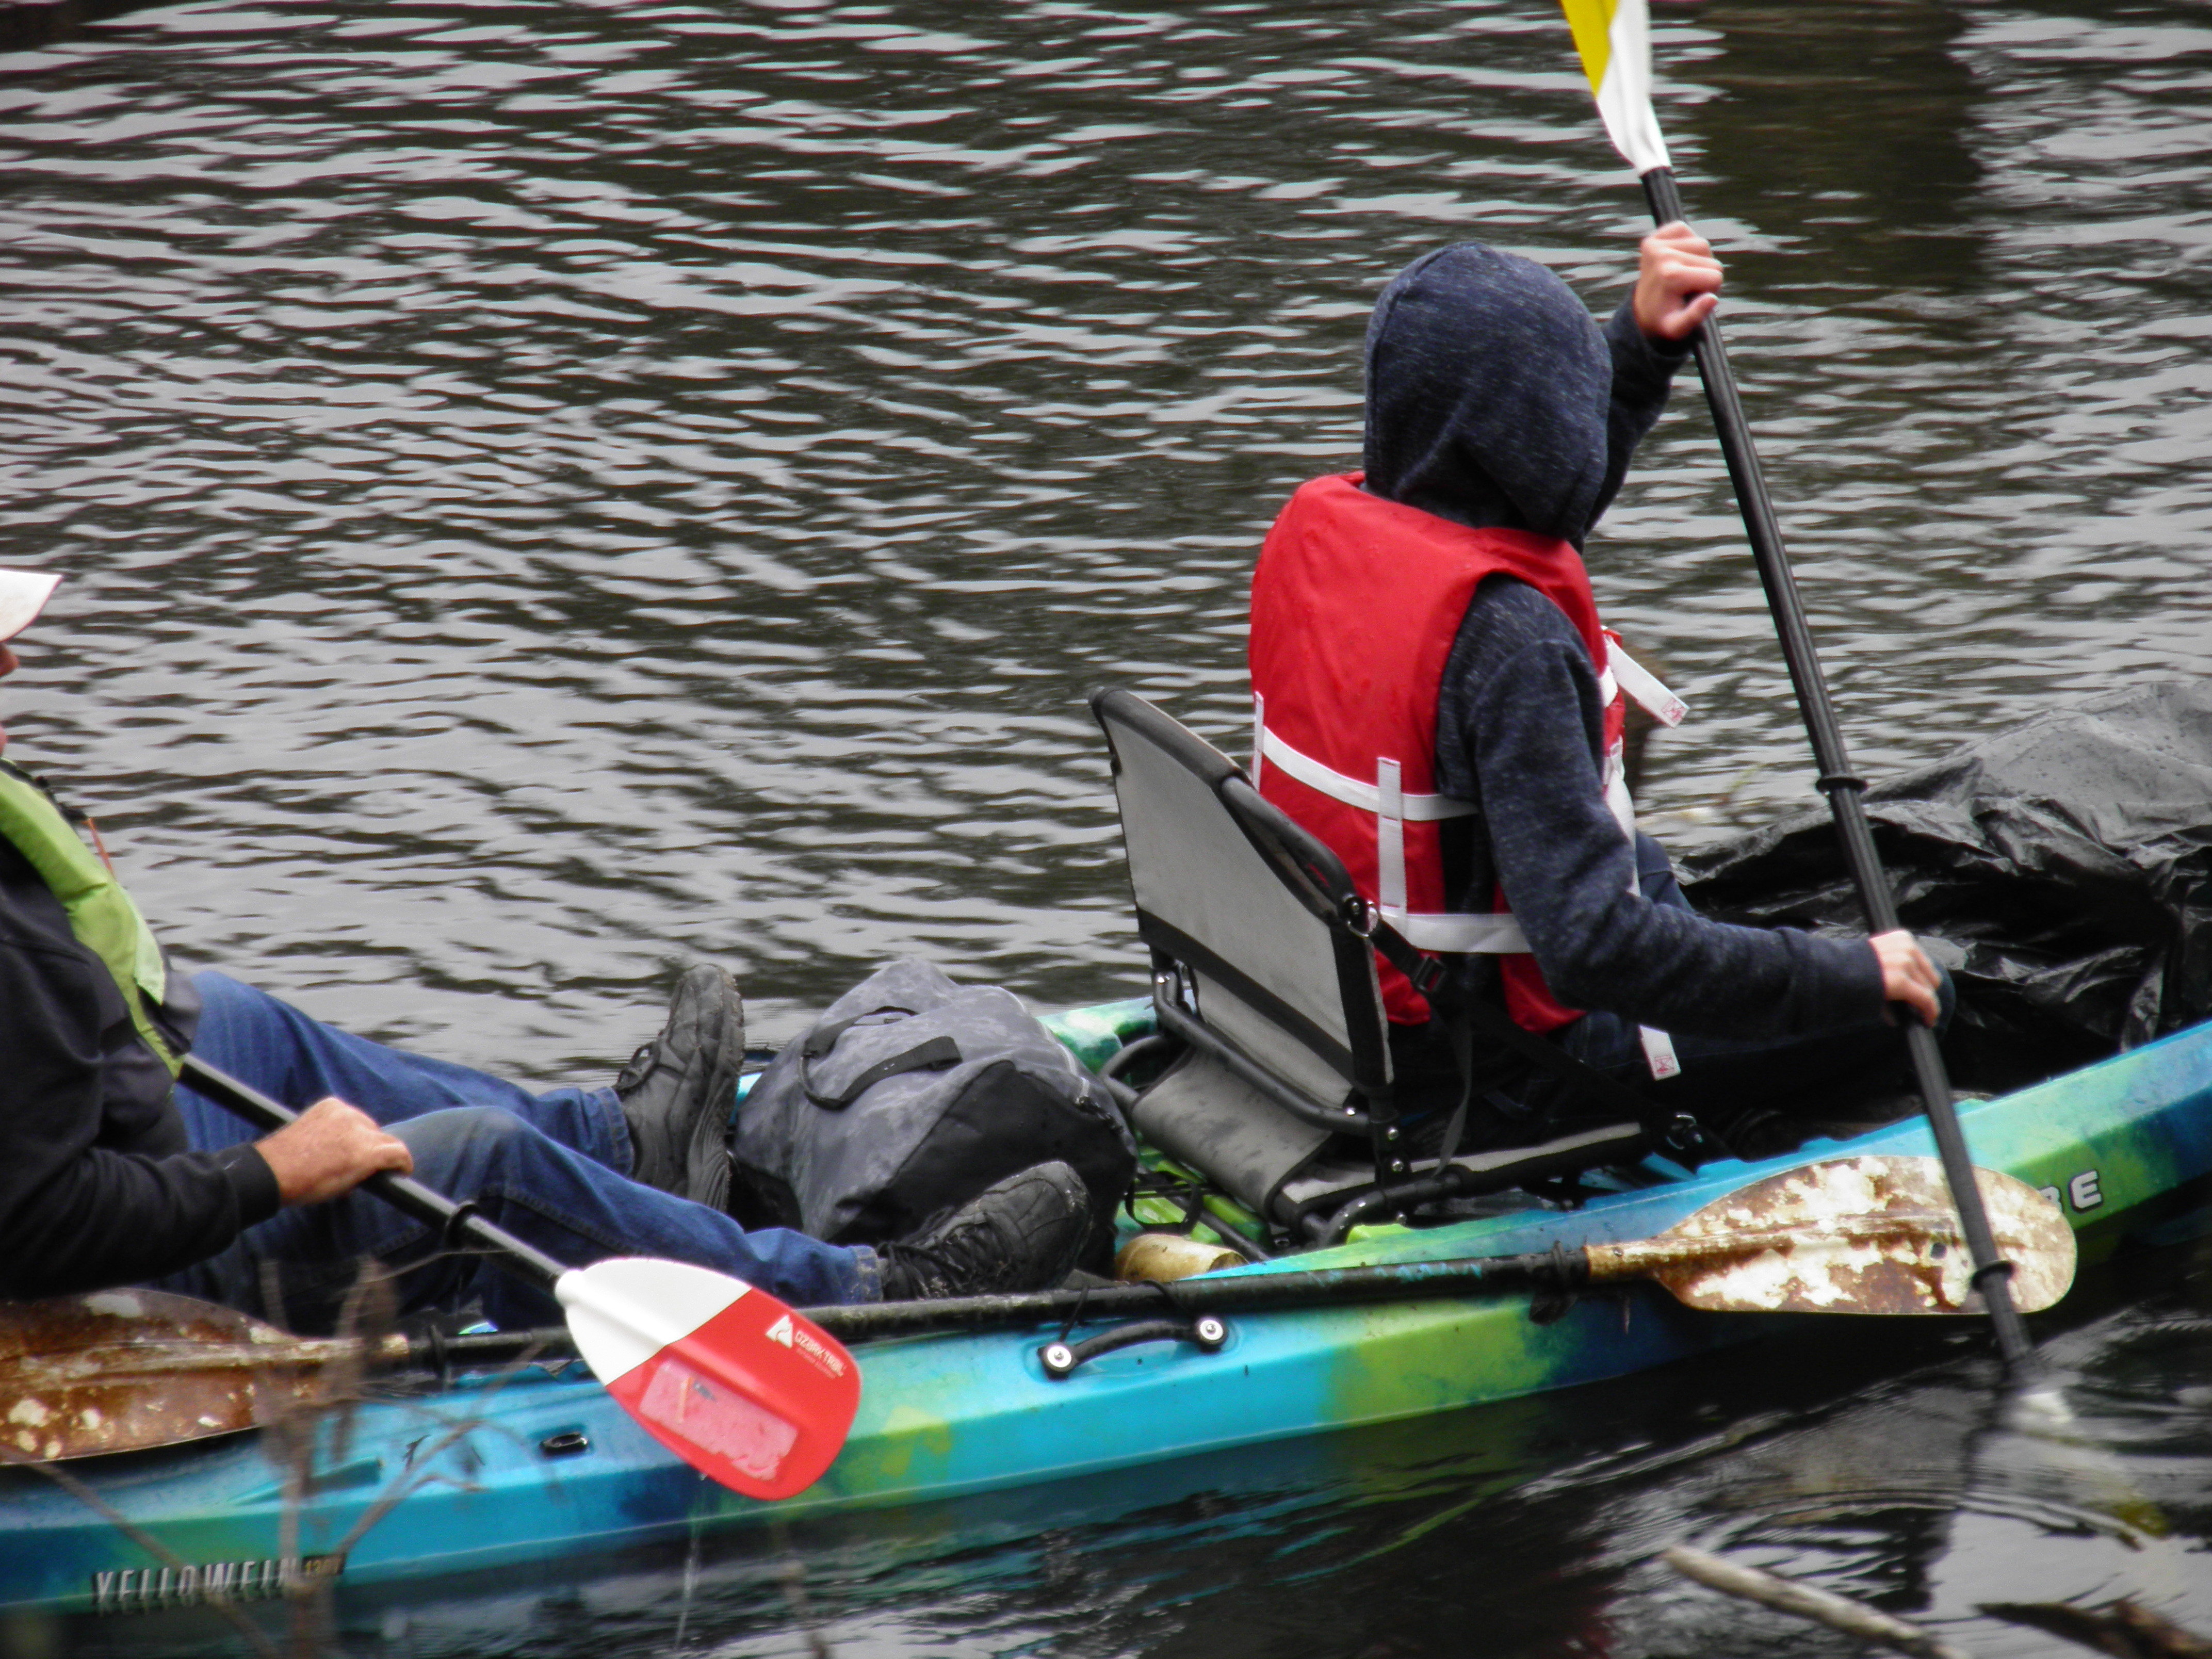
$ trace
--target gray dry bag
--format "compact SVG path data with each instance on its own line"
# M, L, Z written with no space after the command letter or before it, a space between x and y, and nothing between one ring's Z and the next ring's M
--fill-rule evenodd
M926 961L895 960L832 1004L811 1030L782 1048L738 1107L732 1138L731 1212L748 1226L790 1226L830 1243L875 1244L903 1237L939 1211L965 1202L996 1182L1038 1163L1060 1159L1079 1172L1091 1195L1094 1227L1087 1261L1110 1241L1114 1214L1134 1175L1135 1143L1104 1090L1010 993L994 987L960 986Z

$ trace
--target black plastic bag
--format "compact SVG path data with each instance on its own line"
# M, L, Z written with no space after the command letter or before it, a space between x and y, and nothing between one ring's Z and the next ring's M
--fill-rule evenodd
M2133 687L2053 712L1869 789L1866 805L1905 926L1925 939L1954 975L1960 1006L1943 1047L1960 1086L2000 1091L2079 1066L2212 1015L2212 684L2181 679ZM1789 924L1825 933L1863 933L1863 920L1828 814L1820 810L1682 860L1686 891L1701 913L1751 925Z

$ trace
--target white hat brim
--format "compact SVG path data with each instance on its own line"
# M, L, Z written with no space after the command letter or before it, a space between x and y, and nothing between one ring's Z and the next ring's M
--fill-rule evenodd
M38 616L61 580L60 573L0 568L0 642L11 638L22 630Z

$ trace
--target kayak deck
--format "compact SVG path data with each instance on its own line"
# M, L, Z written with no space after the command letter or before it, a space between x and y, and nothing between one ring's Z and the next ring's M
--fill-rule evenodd
M58 1471L0 1470L0 1607L126 1612L274 1592L288 1508L294 1511L302 1569L371 1583L556 1557L709 1528L958 1497L1563 1389L1684 1358L1761 1334L1778 1316L1696 1314L1646 1285L1585 1295L1547 1323L1532 1320L1528 1298L1369 1305L1231 1317L1218 1350L1155 1341L1103 1355L1055 1380L1039 1357L1053 1330L918 1338L860 1347L864 1396L847 1447L817 1487L774 1505L709 1484L648 1438L575 1364L465 1376L446 1389L369 1401L353 1409L343 1444L326 1423L314 1468L295 1497L259 1435L77 1463ZM2212 1171L2212 1023L2010 1095L1961 1106L1975 1159L2052 1193L2075 1228L2086 1258L2182 1228ZM1840 1143L1820 1141L1763 1164L1710 1164L1682 1181L1596 1197L1576 1211L1534 1210L1419 1230L1372 1229L1345 1245L1237 1273L1524 1252L1651 1236L1747 1182L1823 1156L1931 1153L1926 1126L1915 1119ZM1094 1065L1142 1025L1145 1003L1075 1011L1054 1021L1070 1047Z

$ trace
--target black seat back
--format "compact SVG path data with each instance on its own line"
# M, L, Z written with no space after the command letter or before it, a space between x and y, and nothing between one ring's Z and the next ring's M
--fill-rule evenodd
M1195 985L1198 1012L1213 1031L1316 1106L1364 1111L1389 1090L1389 1054L1373 952L1349 920L1360 913L1358 895L1335 854L1255 792L1241 767L1134 692L1115 688L1094 693L1091 705L1109 741L1139 934L1157 957L1180 966Z
M1420 965L1387 930L1378 932L1342 863L1325 844L1259 794L1237 763L1142 697L1118 687L1093 692L1090 704L1109 741L1139 934L1153 957L1156 1011L1163 1032L1183 1039L1192 1052L1136 1100L1131 1119L1146 1139L1188 1166L1204 1171L1270 1223L1316 1237L1338 1237L1358 1219L1385 1219L1425 1200L1491 1190L1633 1155L1644 1143L1641 1125L1629 1120L1515 1152L1459 1161L1410 1160L1400 1139L1386 1020L1376 968L1378 941ZM1520 1045L1539 1043L1498 1014L1474 1009L1501 1036Z

